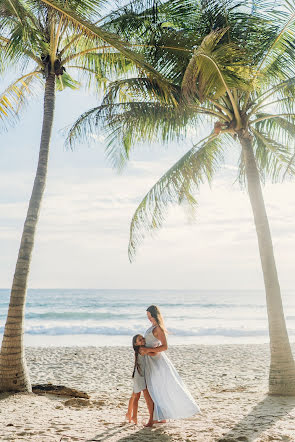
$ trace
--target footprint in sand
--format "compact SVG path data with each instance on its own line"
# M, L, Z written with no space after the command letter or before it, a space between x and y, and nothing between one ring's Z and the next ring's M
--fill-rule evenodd
M87 399L74 398L72 399L66 400L63 404L66 406L75 407L79 407L77 408L89 406L91 405L91 402Z

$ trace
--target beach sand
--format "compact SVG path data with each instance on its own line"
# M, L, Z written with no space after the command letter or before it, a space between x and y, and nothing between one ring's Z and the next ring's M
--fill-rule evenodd
M269 359L268 345L225 345L217 346L191 345L181 347L170 347L167 354L174 364L201 408L202 414L189 419L159 424L151 428L144 428L142 424L148 417L144 399L140 398L139 415L139 425L135 426L124 421L128 400L133 387L131 377L133 362L132 349L124 347L91 347L27 348L26 352L32 383L47 383L60 384L86 391L90 396L89 400L67 398L48 395L39 396L34 394L0 394L0 441L109 441L136 441L141 442L160 441L164 442L173 441L295 441L295 398L266 396Z

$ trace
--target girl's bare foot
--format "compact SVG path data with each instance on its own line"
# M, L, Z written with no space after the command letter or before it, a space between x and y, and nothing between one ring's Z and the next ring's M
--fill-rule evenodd
M137 417L132 417L131 420L135 423L133 424L137 425ZM130 422L131 422L131 421L130 420Z
M150 420L147 422L148 423L143 426L147 427L152 427L154 422L153 420Z
M127 412L125 416L129 423L131 423L131 415Z

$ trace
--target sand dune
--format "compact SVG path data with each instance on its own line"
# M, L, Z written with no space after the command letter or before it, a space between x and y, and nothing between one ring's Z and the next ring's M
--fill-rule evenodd
M90 394L90 399L80 399L29 394L1 395L0 422L0 441L64 441L136 441L140 442L151 441L217 441L221 442L246 441L295 441L295 398L267 397L268 345L239 345L205 346L192 345L180 347L171 347L168 351L169 356L202 409L202 414L194 418L157 425L151 429L143 427L142 423L147 420L147 412L143 398L140 402L139 413L139 426L134 426L123 421L132 387L131 377L133 358L132 350L128 348L107 347L27 348L27 357L33 383L46 383L61 384L83 390Z

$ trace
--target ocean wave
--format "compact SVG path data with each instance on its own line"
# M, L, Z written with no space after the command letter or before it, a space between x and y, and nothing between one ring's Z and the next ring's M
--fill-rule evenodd
M28 311L25 315L25 320L38 321L85 321L89 320L96 321L107 320L112 321L125 320L129 321L140 320L145 316L137 312L120 312L116 313L107 311L58 311L32 312ZM184 313L180 312L167 316L167 320L172 321L189 321L193 320L197 321L202 320L213 320L221 317L225 319L232 316L232 312L223 313L218 315L214 312L195 312L189 311ZM235 315L235 320L239 319L243 320L251 314L251 319L260 320L265 320L267 316L256 313L256 315L252 312L246 314L245 312L240 312ZM0 314L0 320L5 320L7 313Z
M31 335L47 335L51 336L66 335L85 335L89 334L94 335L123 336L131 336L139 332L144 332L137 327L126 327L88 326L57 326L53 327L47 326L30 326L25 328L25 333ZM176 329L169 329L169 335L174 336L186 337L193 336L205 336L242 337L268 336L268 330L266 329L225 328L221 327L214 328L203 328L190 330ZM295 330L289 330L289 335L295 336ZM4 327L0 327L0 333L3 333Z
M59 326L51 327L35 326L25 328L25 333L35 335L81 335L85 334L102 335L118 336L119 335L133 335L141 331L137 328L139 327L133 328L98 326Z
M25 316L26 319L51 320L85 320L90 319L94 320L109 319L118 319L129 318L135 316L129 313L122 313L124 312L118 313L105 312L75 311L63 311L57 312L51 311L49 312L43 312L38 313L32 312L27 312Z
M61 317L63 315L67 317L73 315L87 314L100 315L105 314L110 316L135 315L146 311L146 304L141 304L138 302L96 302L85 302L85 300L81 303L76 300L70 303L64 299L60 299L59 302L52 302L52 300L31 302L27 302L26 307L27 309L26 318L33 318L38 314L46 319L56 315ZM191 302L184 302L182 303L160 303L161 309L165 309L168 315L175 315L179 309L187 311L194 309L207 310L227 310L232 309L244 311L244 309L248 309L252 312L256 310L266 310L266 305L259 304L225 303L213 303ZM7 315L8 302L6 305L0 303L0 316ZM40 309L40 313L31 312L30 309ZM101 308L104 312L98 312ZM77 310L73 311L74 307Z
M201 328L197 330L188 330L168 329L171 335L187 337L192 336L213 336L234 337L243 337L264 336L268 336L268 329L240 329L228 328L218 327L216 328Z

